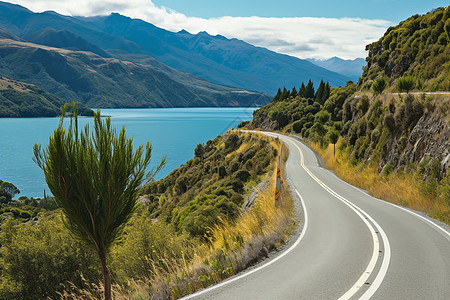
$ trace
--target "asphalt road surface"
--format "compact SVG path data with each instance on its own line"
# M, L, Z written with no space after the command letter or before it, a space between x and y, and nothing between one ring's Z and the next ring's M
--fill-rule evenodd
M216 285L186 297L186 299L379 299L450 299L450 233L436 223L413 212L377 199L337 178L333 173L319 166L315 154L308 148L293 138L266 132L267 135L278 136L289 146L290 153L286 167L287 182L304 211L304 225L301 233L286 250L274 258L264 262L259 266Z

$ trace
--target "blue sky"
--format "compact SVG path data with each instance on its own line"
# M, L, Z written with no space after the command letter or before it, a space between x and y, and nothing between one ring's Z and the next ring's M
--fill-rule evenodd
M13 2L22 5L36 12L51 10L67 15L79 15L84 16L107 15L113 12L147 21L159 27L172 31L186 30L194 34L204 30L213 36L219 34L229 38L238 38L254 45L300 58L310 58L327 59L335 56L345 59L366 58L365 46L381 38L389 26L393 26L412 15L425 13L440 6L449 6L448 1L426 0L419 1L415 0L334 0L313 0L309 1L299 0L179 0L9 0Z
M194 0L190 1L182 0L154 0L153 3L159 6L164 6L193 17L209 18L225 16L244 17L256 16L265 17L319 17L340 18L345 17L371 19L382 19L394 22L398 22L416 13L423 14L437 7L450 5L449 1L425 0L345 0L341 1L335 0L314 0L310 1L300 0L202 0Z

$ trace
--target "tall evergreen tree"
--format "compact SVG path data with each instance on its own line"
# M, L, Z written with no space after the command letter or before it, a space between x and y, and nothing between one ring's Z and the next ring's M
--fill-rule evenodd
M322 79L320 83L320 84L316 92L315 96L315 100L321 104L323 104L323 98L325 90L325 84Z
M323 103L329 98L331 90L331 86L330 86L329 82L327 82L324 89L323 98L322 103Z
M294 86L291 92L290 96L294 98L296 97L298 93L295 86Z
M313 82L310 80L309 80L305 88L305 98L310 98L314 99L315 90L314 89Z
M282 93L280 88L279 88L276 95L275 96L273 100L273 102L279 101Z
M289 95L287 90L285 86L283 89L282 95L281 93L280 101L282 101L288 98Z
M300 87L298 95L302 98L305 98L306 96L305 92L306 88L304 82L302 82L301 87Z

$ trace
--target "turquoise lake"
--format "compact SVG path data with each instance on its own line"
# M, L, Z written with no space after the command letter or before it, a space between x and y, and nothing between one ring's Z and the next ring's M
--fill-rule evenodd
M157 175L156 179L162 178L194 156L194 150L195 146L224 133L227 129L235 127L242 121L251 120L253 112L256 108L169 108L165 109L102 109L102 114L111 116L112 124L118 129L125 125L127 137L133 137L135 145L145 144L148 140L153 146L151 166L155 166L163 156L167 155L167 162L165 168ZM42 171L33 161L33 145L38 142L44 147L48 143L48 139L58 125L59 118L0 118L0 179L12 183L22 191L18 196L43 197L44 189L49 193ZM92 118L80 118L80 127L90 122L92 126Z

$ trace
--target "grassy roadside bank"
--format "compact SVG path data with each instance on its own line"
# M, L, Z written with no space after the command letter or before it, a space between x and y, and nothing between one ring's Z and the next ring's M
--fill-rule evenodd
M276 206L274 201L276 164L272 163L269 171L260 190L257 191L257 197L253 207L248 211L242 214L232 223L224 220L210 229L211 233L208 242L192 248L191 259L184 258L180 261L166 262L172 267L169 271L159 268L154 277L147 282L132 282L128 291L118 289L116 293L116 299L128 299L133 298L148 299L151 294L153 299L176 299L215 284L242 271L267 257L269 252L284 243L288 238L293 225L293 209L292 200L287 189L283 189L283 194ZM282 171L288 155L288 149L278 141L272 140L271 145L281 153L283 162Z
M257 133L237 133L243 137L241 146L236 146L236 153L245 155L248 145L255 145L266 139L264 150L275 149L273 158L265 172L259 176L261 180L249 181L250 187L244 195L253 194L253 205L247 207L234 219L219 218L219 222L207 228L206 235L194 238L188 234L176 232L170 223L165 223L165 215L161 214L156 218L149 205L142 206L126 227L124 238L112 249L109 259L113 272L113 294L115 299L176 299L195 292L232 276L265 259L270 252L286 242L295 226L292 200L288 188L282 189L282 197L275 202L275 183L278 155L282 156L282 174L284 174L284 165L288 156L288 148L277 139L272 139ZM100 299L102 294L102 286L96 281L86 279L82 287L68 284L56 299ZM226 139L221 138L217 145L217 150L221 149ZM206 167L206 153L198 165ZM168 195L162 204L166 205L172 199ZM233 159L234 152L230 152L226 159ZM171 209L172 218L178 210ZM181 196L177 203L184 201ZM230 174L223 178L228 180Z
M361 163L353 164L345 148L342 147L342 139L340 139L336 145L336 156L333 155L333 145L330 144L324 148L320 147L320 143L308 142L306 144L322 157L326 168L334 171L343 180L351 184L368 191L370 195L411 209L427 213L431 217L450 225L450 173L439 182L432 178L427 181L423 180L420 173L420 164L414 172L400 172L386 171L378 173L377 166Z

